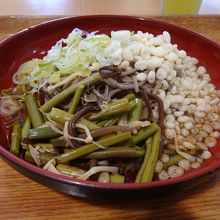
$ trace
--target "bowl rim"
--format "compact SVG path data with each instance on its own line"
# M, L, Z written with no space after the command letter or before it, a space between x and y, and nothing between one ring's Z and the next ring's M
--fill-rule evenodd
M156 181L148 183L130 183L120 184L102 183L93 181L76 179L69 177L53 173L38 167L12 154L11 152L0 145L0 155L12 163L17 165L21 167L38 175L54 180L65 183L65 184L82 186L92 188L102 189L119 190L136 190L153 188L162 187L188 181L204 175L214 171L220 168L220 158L214 157L214 161L210 164L195 171L187 173L180 177L175 178L162 181ZM103 19L101 18L128 19L137 20L141 21L150 22L172 27L188 33L197 37L209 43L216 47L220 50L220 46L219 44L200 34L183 27L170 23L156 19L139 17L137 16L111 15L87 15L85 16L70 16L54 19L29 27L18 32L7 38L0 41L0 50L2 46L19 37L34 30L38 30L39 28L43 28L54 24L58 25L58 24L69 20L86 19L96 18Z
M12 163L19 166L28 171L30 171L45 178L51 179L60 182L70 185L74 185L83 186L91 188L105 189L116 190L136 190L154 188L162 187L176 184L185 182L189 180L191 180L209 173L213 173L215 171L220 168L220 160L218 161L214 161L211 165L200 168L197 171L191 172L180 177L175 178L162 181L155 181L148 183L127 183L121 184L103 183L94 181L86 180L75 179L67 176L63 176L43 169L36 166L12 154L11 152L4 148L0 145L0 156L4 157L5 159L10 161Z

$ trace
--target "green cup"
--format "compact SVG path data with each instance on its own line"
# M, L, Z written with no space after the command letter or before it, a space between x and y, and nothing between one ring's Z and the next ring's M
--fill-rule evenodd
M199 10L202 0L163 0L161 1L162 9L162 14L165 15L179 15L188 14L186 15L193 14L197 14Z

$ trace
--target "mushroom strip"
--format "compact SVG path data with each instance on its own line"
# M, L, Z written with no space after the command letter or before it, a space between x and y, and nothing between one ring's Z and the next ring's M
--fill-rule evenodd
M0 115L7 116L12 116L19 112L22 108L23 107L21 102L18 101L10 97L8 98L2 98L0 102Z
M151 93L147 92L148 97L149 97L155 100L158 104L158 108L159 118L158 123L161 128L163 127L164 123L165 114L163 101L156 95Z
M134 76L131 77L127 76L126 76L122 78L121 77L121 81L125 83L132 83L133 81L132 77Z
M132 83L120 83L117 81L111 78L107 79L105 79L104 82L110 86L114 88L127 89L134 89L134 84Z
M93 91L94 94L99 98L105 101L109 101L108 102L112 99L106 97L94 88Z
M135 92L138 93L139 91L139 86L136 76L132 76L132 78L134 86Z
M108 95L109 99L110 98L118 93L122 91L122 89L114 89L116 90L111 90Z
M100 76L101 74L102 79L108 79L106 78L116 77L120 76L121 72L119 68L112 66L104 66L99 69Z
M93 93L92 93L88 95L86 94L85 93L82 99L86 102L91 102L89 103L96 102L98 101L97 96Z
M43 105L45 102L45 93L42 87L41 87L38 92L38 98L40 105Z
M87 106L85 107L75 114L71 120L69 121L68 132L71 136L76 137L77 135L76 129L76 125L77 121L85 115L92 112L99 112L101 109L97 106ZM72 139L71 140L74 146L78 147L79 146L80 146L76 140Z
M144 100L146 104L147 110L147 120L152 121L152 117L153 117L151 105L148 97L148 92L145 90L141 90L140 92L142 97Z
M104 82L110 86L114 88L127 89L135 89L135 87L134 83L121 83L111 78L107 79L104 79ZM146 81L142 81L144 82L138 83L138 86L141 86L139 87L143 86Z
M109 127L98 128L92 131L91 130L91 135L94 139L95 138L111 134L118 132L133 132L134 129L126 126L107 126ZM86 134L82 134L78 136L81 138L85 138L86 136Z
M126 72L121 72L121 76L123 76L121 77L131 75L136 73L137 70L133 68L130 69L125 71Z
M59 139L61 140L57 139L52 139L51 142L54 148L55 147L66 147L67 145L67 143L65 139Z
M106 83L104 93L103 94L105 98L108 98L109 91L109 87Z

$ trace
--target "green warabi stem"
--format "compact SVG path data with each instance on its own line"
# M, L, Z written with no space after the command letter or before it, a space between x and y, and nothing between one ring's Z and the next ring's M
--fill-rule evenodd
M102 110L102 111L97 113L93 113L89 116L89 120L97 120L108 119L110 117L121 114L122 113L130 111L130 105L127 99L122 99L120 100L114 100L106 105L105 106L101 106Z
M71 114L60 109L56 108L52 108L50 115L50 118L54 121L58 123L63 124L67 121L71 120L71 119L74 115ZM78 121L82 124L88 127L89 130L93 130L97 128L100 128L100 126L99 126L95 123L88 120L84 118L82 118Z
M28 117L26 117L24 125L22 129L22 134L21 137L22 135L22 140L23 140L28 137L28 134L31 127L31 123L29 115L26 116Z
M110 182L113 183L119 183L117 184L121 183L121 184L125 182L125 176L117 174L111 174L110 177Z
M129 113L129 118L128 116L129 120L128 121L130 122L135 121L139 121L141 118L143 107L143 101L139 99L135 99L135 106L133 107Z
M122 158L120 157L129 158L133 158L140 157L144 156L145 152L145 150L141 149L137 149L133 147L112 147L107 149L96 151L86 156L86 158L96 158L101 159L117 157Z
M64 163L70 161L88 154L100 149L100 147L93 143L91 143L77 148L72 150L73 151L62 154L57 157L57 162L60 163ZM102 140L97 141L97 144L102 146L103 147L108 147L115 144L125 141L131 138L131 136L130 132L126 132L124 133L118 134L110 137L102 138Z
M146 145L146 149L144 159L138 172L136 177L135 182L138 183L141 181L141 176L142 178L143 172L144 170L147 165L147 163L149 159L150 155L152 151L152 137L150 137L146 140L145 145Z
M72 100L70 107L68 111L68 113L73 114L74 114L80 100L80 99L85 87L86 86L83 85L79 86L76 90L75 94Z
M50 127L38 127L40 128L30 129L28 136L28 139L40 139L51 138L55 138L61 136L61 135L56 132Z
M33 128L36 128L41 126L44 122L43 116L42 115L40 111L39 112L39 107L35 98L32 94L29 94L25 96L25 104L31 121Z
M57 170L63 174L67 176L73 177L76 178L84 174L85 172L85 171L75 166L72 166L64 164L58 164L56 167Z
M156 123L152 123L151 125L147 127L140 130L136 135L132 135L132 141L135 145L136 144L145 140L149 137L153 135L154 133L160 129L160 128Z
M17 121L13 124L13 131L12 129L11 139L10 152L17 156L18 156L20 148L21 140L21 124L19 120Z
M151 182L153 178L153 176L155 169L158 158L160 145L161 137L161 132L159 129L154 135L152 138L152 150L150 156L144 169L141 178L141 182Z
M93 85L98 82L101 81L101 77L99 73L95 73L91 75L80 81L79 82L72 85L55 96L43 105L40 109L43 112L47 112L51 110L51 108L63 101L65 99L74 94L79 86L83 85L86 87Z

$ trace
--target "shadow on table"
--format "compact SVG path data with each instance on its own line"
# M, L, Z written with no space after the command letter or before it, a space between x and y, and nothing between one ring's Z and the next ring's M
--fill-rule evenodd
M119 198L112 200L101 200L103 201L86 200L82 199L82 202L85 202L95 207L102 207L119 212L123 212L123 216L125 216L124 213L128 213L127 217L118 217L117 219L156 219L158 218L163 219L167 219L173 217L179 220L184 219L190 220L194 218L191 213L187 210L181 207L179 203L185 199L189 199L195 195L207 190L214 186L218 182L214 180L216 180L217 172L212 174L207 175L198 181L194 181L194 182L187 186L183 186L183 188L179 190L169 190L169 192L164 192L156 196L152 197L133 198L125 197L127 199ZM97 219L103 219L100 217L97 216ZM110 215L107 219L111 219ZM218 171L218 176L220 173Z

